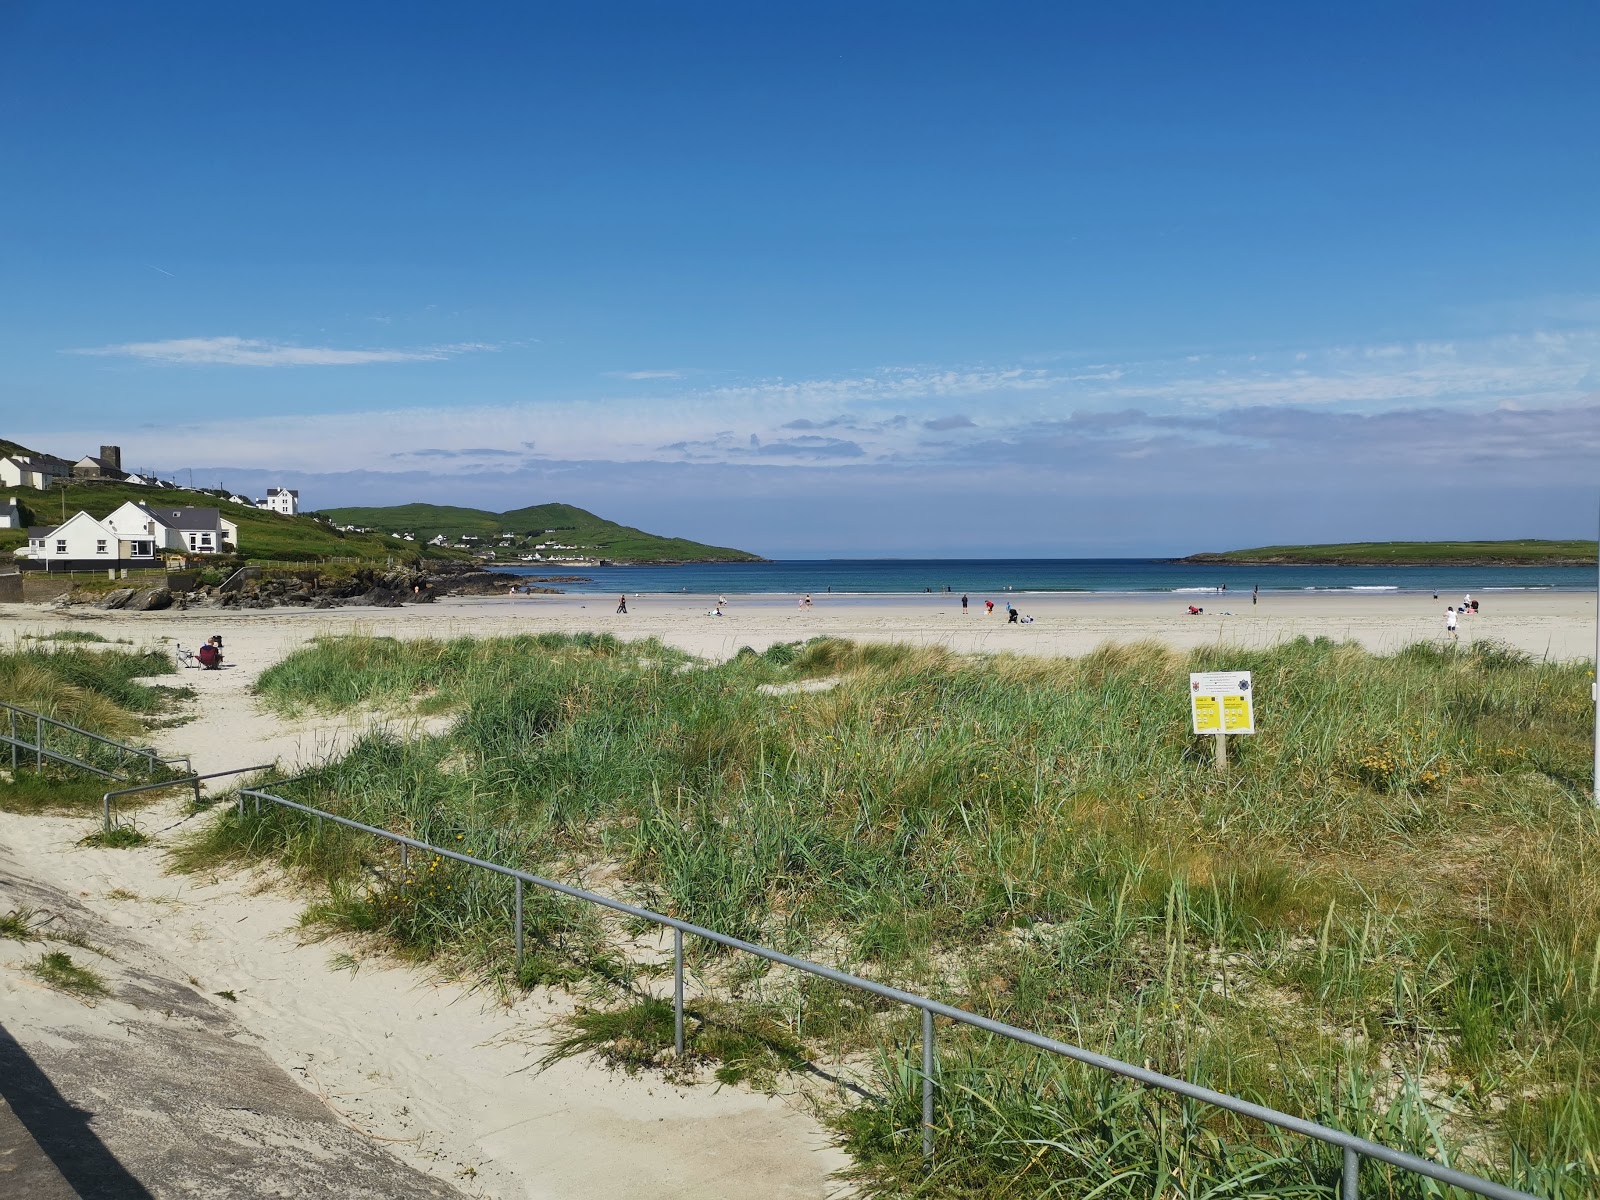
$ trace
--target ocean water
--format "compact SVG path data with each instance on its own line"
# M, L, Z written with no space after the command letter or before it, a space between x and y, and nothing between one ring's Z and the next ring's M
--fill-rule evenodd
M1247 593L1256 585L1263 591L1438 592L1442 599L1470 593L1536 589L1595 590L1596 570L1590 567L1251 566L1179 563L1152 559L999 559L995 560L831 559L748 563L568 568L520 564L503 568L508 574L521 576L582 575L586 582L553 585L576 593L827 594L894 594L949 590L976 596L1032 592L1145 593L1217 594L1225 584L1228 594Z

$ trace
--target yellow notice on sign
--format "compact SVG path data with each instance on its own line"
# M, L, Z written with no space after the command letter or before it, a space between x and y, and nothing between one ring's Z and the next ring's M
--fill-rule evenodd
M1213 695L1191 694L1193 725L1193 733L1198 734L1214 734L1224 732L1222 708L1219 697Z
M1253 714L1250 693L1243 694L1226 694L1221 697L1223 732L1231 734L1254 733Z

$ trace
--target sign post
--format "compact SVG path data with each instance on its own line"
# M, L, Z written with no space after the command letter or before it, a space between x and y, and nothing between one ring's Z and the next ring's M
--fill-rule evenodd
M1247 671L1234 672L1195 672L1190 675L1192 730L1197 735L1213 735L1216 740L1216 768L1219 774L1227 774L1227 750L1226 739L1228 735L1251 735L1255 734L1251 673Z

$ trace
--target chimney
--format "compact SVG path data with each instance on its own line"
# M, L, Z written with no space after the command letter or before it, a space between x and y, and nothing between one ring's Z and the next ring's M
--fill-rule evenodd
M101 445L99 456L101 460L116 470L121 471L121 455L120 446Z

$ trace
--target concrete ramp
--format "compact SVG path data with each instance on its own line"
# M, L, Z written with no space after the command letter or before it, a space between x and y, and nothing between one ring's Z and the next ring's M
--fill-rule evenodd
M455 1189L408 1166L346 1123L269 1059L226 1010L228 1000L207 995L143 946L100 920L66 893L18 876L10 856L0 854L0 913L23 913L49 941L0 940L0 1193L32 1200L296 1197L419 1200L456 1200ZM27 970L45 952L63 951L104 980L110 995L83 1000L51 988Z

